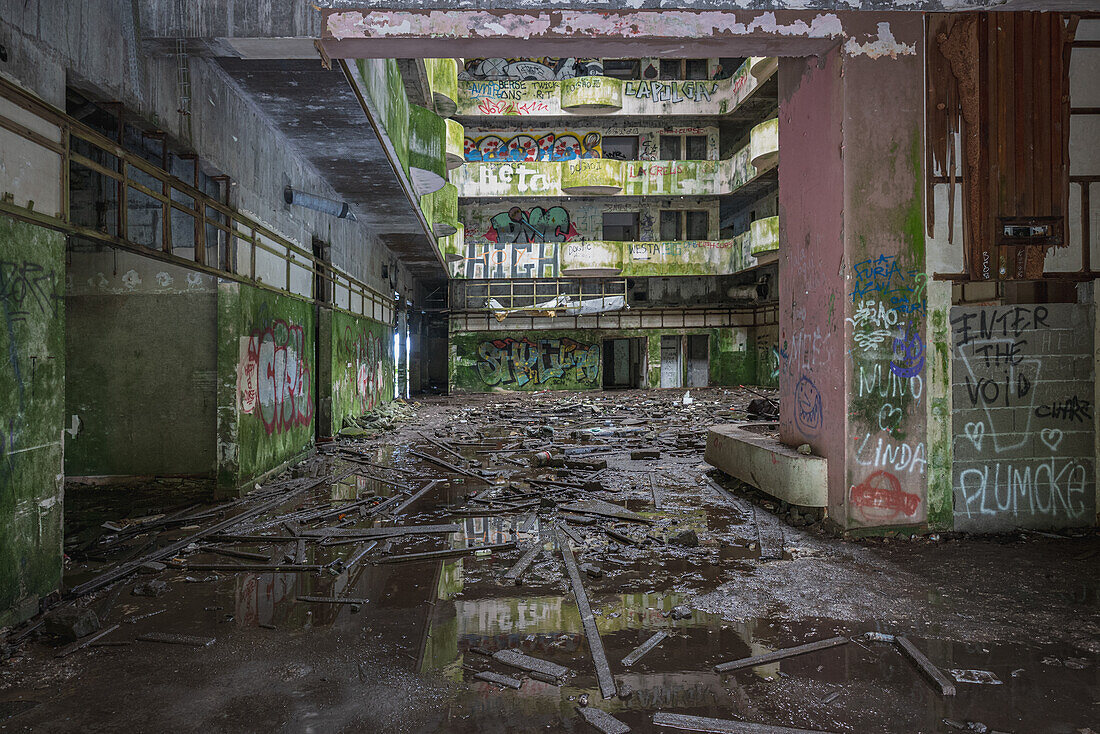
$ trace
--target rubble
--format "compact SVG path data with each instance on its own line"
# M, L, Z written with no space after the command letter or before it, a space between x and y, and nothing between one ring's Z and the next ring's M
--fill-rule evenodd
M63 642L72 642L98 631L101 626L99 618L92 609L70 605L52 611L45 616L43 629L45 633L54 637Z

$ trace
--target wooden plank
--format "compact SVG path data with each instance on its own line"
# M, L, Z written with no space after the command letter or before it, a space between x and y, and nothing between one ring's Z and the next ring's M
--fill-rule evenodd
M817 641L737 660L719 664L713 667L716 672L724 672L762 665L796 656L831 648L848 643L849 638L841 636Z
M199 647L210 647L216 640L216 638L199 637L195 636L169 633L154 632L141 635L135 638L140 641L156 642L179 645Z
M917 648L913 643L903 636L895 636L895 642L899 648L913 663L918 669L934 686L938 687L943 696L954 696L956 692L954 683Z
M358 598L344 597L340 598L317 596L297 596L295 601L309 603L349 604L354 604L363 605L367 604L369 600L365 598Z
M473 678L518 690L522 685L522 681L519 679L490 671L483 671L475 674Z
M119 624L115 624L110 627L102 629L98 632L76 641L61 649L55 656L59 658L65 657L96 642L119 628Z
M662 630L656 633L630 653L622 659L622 665L628 667L634 664L646 654L652 650L666 638L668 637L668 633Z
M512 582L519 586L522 575L542 550L542 544L535 544L524 553L514 566L505 573L503 577L504 580Z
M399 515L433 488L445 480L437 479L431 481L391 511L389 514L394 515Z
M597 729L603 734L628 734L631 730L629 726L607 713L593 707L585 706L583 707L578 707L579 712L586 722Z
M582 583L578 566L570 545L560 527L556 525L555 530L556 539L561 551L581 618L591 656L596 669L597 678L603 698L608 699L613 698L617 693L616 684L612 675L587 596Z
M493 659L505 665L530 672L538 672L559 680L569 674L570 669L559 664L526 655L515 650L501 650L492 655Z
M469 555L481 550L502 550L516 547L516 542L505 542L507 543L480 545L463 548L449 549L384 557L375 561L375 563L384 564L442 559Z
M413 534L443 534L462 531L458 524L441 524L439 525L421 525L399 526L376 528L327 528L303 530L300 534L301 537L330 537L363 538L394 537Z
M659 713L654 714L653 723L658 726L689 731L704 732L712 732L716 734L831 734L822 730L810 730L745 722L679 714Z

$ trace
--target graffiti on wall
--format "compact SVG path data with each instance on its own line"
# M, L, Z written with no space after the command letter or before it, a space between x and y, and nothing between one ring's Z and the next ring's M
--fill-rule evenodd
M385 383L385 349L382 337L371 333L364 326L357 329L348 324L339 336L337 344L338 357L354 371L355 407L363 413L369 412L382 400Z
M953 307L951 313L953 399L955 435L953 474L955 522L959 529L1003 529L1011 527L1091 524L1095 509L1094 472L1095 462L1092 402L1079 396L1075 383L1083 383L1091 391L1094 363L1091 316L1087 306L1076 304Z
M555 242L533 242L521 243L495 242L465 242L465 255L452 264L452 273L457 277L474 278L538 278L557 277L559 273L559 245Z
M919 522L924 515L923 480L927 465L927 449L924 442L907 440L907 420L919 420L924 392L925 342L923 337L927 306L925 273L905 266L896 256L882 254L861 261L853 265L850 296L854 309L846 320L852 327L852 345L850 351L857 388L852 417L853 461L868 473L850 487L848 501L853 517L866 525Z
M477 371L482 381L489 386L525 387L531 384L541 386L550 383L571 380L581 383L596 384L600 371L600 347L596 344L584 344L568 338L548 338L532 340L525 337L518 339L508 338L485 341L478 345Z
M314 415L313 381L311 370L306 358L308 342L305 327L285 319L275 319L254 329L248 337L242 337L238 379L238 391L241 412L258 416L269 434L282 433L297 427L310 425Z
M601 134L597 132L581 133L561 132L536 135L525 133L509 137L493 134L464 138L465 160L473 162L524 161L565 161L586 158L598 158L602 157Z
M588 76L599 76L603 74L603 66L601 60L589 58L560 58L548 57L525 59L501 58L474 58L465 61L463 70L458 74L461 81L480 80L533 80L546 81Z
M655 103L667 102L673 104L678 104L686 101L703 102L709 102L712 95L716 94L718 87L717 81L627 81L624 86L623 92L625 96L649 100Z
M0 469L0 477L8 478L15 470L16 459L30 451L58 445L57 441L44 443L47 439L25 435L28 431L27 415L29 410L43 410L44 405L30 405L36 394L35 385L52 374L54 355L47 353L27 354L28 343L45 344L45 340L26 338L55 322L64 305L62 274L30 259L0 260L0 305L3 309L7 347L7 360L15 404L8 404L13 414L3 418L0 424L0 456L4 457ZM52 398L47 396L47 405Z
M491 242L509 243L548 242L559 243L576 239L579 235L566 208L555 206L548 209L534 207L526 211L518 207L512 207L506 212L499 213L490 218L490 226L484 237Z

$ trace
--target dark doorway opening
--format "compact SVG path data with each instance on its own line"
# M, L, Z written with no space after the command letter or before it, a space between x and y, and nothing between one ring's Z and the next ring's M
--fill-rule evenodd
M603 341L602 357L603 361L603 388L608 389L623 389L643 386L645 347L645 340L641 338L625 338L621 339L608 339Z

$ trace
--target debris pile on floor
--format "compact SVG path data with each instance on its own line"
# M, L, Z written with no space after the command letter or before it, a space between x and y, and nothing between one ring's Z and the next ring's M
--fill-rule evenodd
M382 403L369 412L357 417L345 417L343 426L339 432L340 436L348 438L370 438L382 433L394 430L399 424L413 420L415 416L415 407L406 401L399 399L393 401Z
M683 676L701 691L710 680L748 700L744 680L784 681L779 662L794 659L830 667L848 651L897 662L896 677L947 698L965 683L993 692L1010 679L972 656L955 658L891 625L869 633L846 627L771 635L764 645L721 647L727 623L703 630L712 618L680 590L705 577L716 579L723 565L741 564L745 572L784 566L815 549L798 526L820 523L820 512L789 506L721 477L700 462L707 425L727 422L753 399L762 415L772 402L749 391L693 390L690 402L679 393L533 395L522 399L490 397L433 411L430 421L410 406L395 405L356 423L365 434L322 444L315 455L239 499L212 505L195 504L107 520L68 544L73 555L67 592L50 613L10 633L0 650L9 653L38 634L53 643L52 654L77 662L108 646L157 648L161 654L206 654L226 644L225 626L254 603L202 608L217 621L204 624L180 614L175 600L232 580L286 584L286 603L306 608L310 626L342 618L349 627L383 625L388 597L406 583L430 577L423 642L406 653L418 670L449 640L456 646L450 673L480 696L519 702L540 694L563 699L564 728L623 733L635 726L714 732L812 732L738 720L780 718L765 707L688 702L654 692L646 677ZM446 598L502 626L490 635L463 628L452 612L439 611L441 629L430 625ZM663 668L694 630L715 634L669 674ZM552 634L528 632L538 614L564 621ZM284 621L273 616L247 622L253 627L283 631ZM361 588L374 574L393 580L376 592ZM842 694L828 688L817 694L820 711ZM787 716L787 724L808 721L830 729L829 720ZM720 718L689 715L682 711L728 712Z

